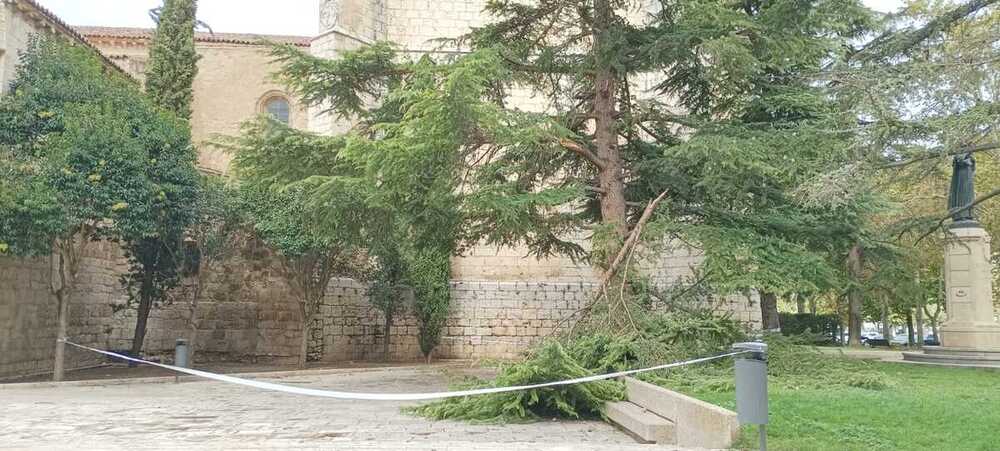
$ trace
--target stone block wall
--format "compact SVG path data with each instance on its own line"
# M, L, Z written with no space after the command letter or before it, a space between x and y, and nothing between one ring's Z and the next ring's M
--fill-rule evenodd
M55 324L56 310L56 300L49 294L48 281L44 276L49 263L44 259L18 260L4 259L0 263L0 310L0 377L21 374L31 374L43 371L44 365L51 364L55 337L55 329L49 330L49 325Z
M51 372L56 336L57 302L50 290L50 261L47 257L29 259L0 257L0 378ZM103 348L111 344L108 339L112 310L111 305L120 293L119 274L123 268L113 254L113 247L106 243L93 243L87 250L81 264L77 290L70 303L68 333L76 343ZM67 347L66 368L80 368L99 364L103 359L93 354Z
M596 287L592 277L579 266L574 273L563 267L552 280L520 273L518 268L540 263L531 258L509 258L505 268L493 268L491 280L466 277L451 282L452 302L440 345L434 352L436 358L515 358L534 344L572 323L565 320L585 305ZM297 362L302 330L300 307L267 254L252 249L225 263L208 276L204 297L197 309L196 360L289 364ZM349 279L332 280L310 338L310 360L333 361L358 360L421 360L418 338L419 328L409 300L391 324L388 356L384 352L385 332L384 315L370 303L364 285ZM55 334L55 301L48 289L48 259L0 258L0 378L51 371ZM135 321L135 310L115 310L128 299L118 280L126 267L117 247L110 243L94 243L83 261L77 295L71 303L69 337L75 342L100 348L122 350L130 348ZM190 338L190 284L174 292L171 304L152 310L143 354L169 360L177 338ZM689 276L700 258L695 252L677 253L658 262L653 280L659 283L679 283ZM760 312L756 299L734 296L711 301L711 307L746 323L750 329L760 326ZM102 364L103 358L72 348L68 353L68 369Z
M432 353L435 358L477 359L482 358L516 358L536 343L573 324L571 317L589 302L596 288L595 282L538 281L453 280L451 284L451 304L440 344ZM314 325L310 342L310 359L326 361L361 360L417 360L422 358L418 341L419 328L410 304L405 304L402 312L397 314L390 329L390 341L388 359L384 352L384 317L367 299L364 286L352 280L339 280L332 283L321 310L323 319ZM735 295L703 301L703 306L743 322L748 330L759 329L761 320L757 298Z
M219 264L206 278L203 294L197 306L195 321L197 332L194 338L197 361L237 361L284 364L297 362L299 353L302 321L299 303L294 299L269 255L251 247L242 254ZM191 339L191 303L193 296L193 279L188 279L184 285L171 294L171 304L152 310L143 349L146 354L172 358L176 338ZM117 312L112 319L109 342L118 349L126 349L131 345L136 317L134 308Z
M258 254L229 260L209 276L203 299L198 308L196 347L198 361L232 361L293 363L298 360L302 320L298 305L268 259ZM49 258L26 259L2 257L0 261L0 378L51 372L56 334L56 301L49 289ZM136 319L134 309L119 309L129 299L120 284L120 277L128 267L118 247L111 243L91 243L81 264L77 292L70 304L68 336L74 342L103 349L126 350L130 348ZM173 293L171 303L154 309L151 313L144 345L144 354L156 358L172 356L176 338L190 338L190 279L189 284ZM67 347L67 368L78 368L97 365L105 361L101 356Z

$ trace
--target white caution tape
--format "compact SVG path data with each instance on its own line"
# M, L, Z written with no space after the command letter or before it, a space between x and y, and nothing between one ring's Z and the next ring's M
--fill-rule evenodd
M203 371L147 361L66 341L65 343L78 348L125 360L159 367L178 372L214 380L274 391L311 396L357 400L400 401L431 400L467 396L510 392L606 380L640 373L665 369L720 359L750 352L740 351L651 367L545 383L519 386L500 387L436 393L361 393L314 389L272 383L246 379Z

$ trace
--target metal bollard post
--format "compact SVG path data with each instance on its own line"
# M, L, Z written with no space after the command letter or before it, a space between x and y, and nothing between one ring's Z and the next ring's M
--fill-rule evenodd
M736 385L736 401L738 420L740 424L755 424L759 426L760 438L760 451L766 451L766 426L768 422L767 367L767 344L758 342L735 343L732 349L750 351L750 354L745 354L735 360Z
M189 349L187 340L183 339L177 339L175 343L175 351L174 366L188 368L189 364L188 360L189 354ZM179 375L175 375L175 383L179 383Z

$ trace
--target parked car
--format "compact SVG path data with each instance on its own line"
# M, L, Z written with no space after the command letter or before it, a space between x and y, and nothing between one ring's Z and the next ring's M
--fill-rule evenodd
M864 345L868 347L890 347L890 341L882 338L871 338L865 341Z
M897 334L890 339L890 343L893 345L905 345L909 344L909 340L907 335L903 334Z
M940 346L941 344L937 337L933 336L929 336L925 338L924 337L923 343L924 345L929 346Z

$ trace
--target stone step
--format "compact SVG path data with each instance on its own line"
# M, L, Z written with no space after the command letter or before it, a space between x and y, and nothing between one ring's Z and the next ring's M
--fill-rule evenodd
M606 402L605 407L605 413L610 421L618 425L641 440L649 443L666 444L675 444L674 426L673 422L652 413L636 404L626 401Z
M989 359L1000 360L1000 351L982 350L937 346L926 346L922 349L925 354L934 355L961 356L984 358Z
M904 361L910 362L960 366L987 368L1000 368L1000 361L995 356L991 357L983 357L971 355L948 354L942 353L931 354L916 352L902 352Z
M649 411L674 423L676 441L672 443L682 447L719 448L729 448L739 435L740 429L736 413L718 406L633 378L625 378L628 400Z

